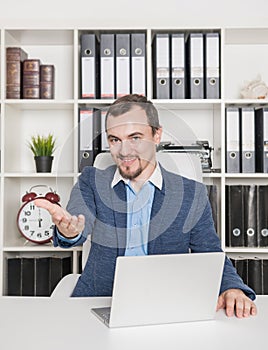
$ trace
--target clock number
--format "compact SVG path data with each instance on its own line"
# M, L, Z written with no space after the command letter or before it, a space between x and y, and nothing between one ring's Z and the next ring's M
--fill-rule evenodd
M29 206L30 210L35 210L35 205L34 204L30 204L30 208Z
M45 236L49 236L49 234L50 234L48 230L47 229L44 233Z
M27 222L27 218L22 218L22 222L25 223Z
M29 225L25 225L24 228L25 231L28 231L29 229Z
M24 214L26 216L30 216L31 214L32 213L28 210L29 211L25 211Z

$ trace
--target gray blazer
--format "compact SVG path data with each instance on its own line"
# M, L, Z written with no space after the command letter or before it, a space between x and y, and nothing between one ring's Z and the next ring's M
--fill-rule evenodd
M61 241L55 232L53 245L67 248L82 244L91 235L92 244L87 262L83 271L73 292L73 296L110 296L112 292L116 257L124 255L126 244L127 208L125 184L121 181L111 189L111 184L116 167L112 166L105 170L100 170L93 167L85 167L76 184L72 189L67 209L73 215L83 214L86 218L86 225L81 238L74 245ZM161 166L163 181L162 189L155 188L149 231L148 248L148 254L169 254L205 252L213 252L222 251L220 240L215 230L211 209L205 186L199 182L168 172ZM226 257L220 292L233 288L238 288L242 290L253 300L255 299L255 292L245 284L237 273L230 260Z

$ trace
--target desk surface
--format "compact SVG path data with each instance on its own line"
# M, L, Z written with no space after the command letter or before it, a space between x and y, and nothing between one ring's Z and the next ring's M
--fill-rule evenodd
M49 298L24 298L4 297L0 298L0 343L1 349L15 350L22 349L33 350L72 350L84 349L105 350L139 350L147 349L151 350L204 349L230 350L237 349L249 350L256 349L267 349L268 315L268 296L258 296L256 302L258 309L258 315L247 319L227 318L222 310L217 312L215 320L209 321L182 323L163 325L109 329L103 324L89 311L92 306L107 306L111 298L72 298L61 300Z

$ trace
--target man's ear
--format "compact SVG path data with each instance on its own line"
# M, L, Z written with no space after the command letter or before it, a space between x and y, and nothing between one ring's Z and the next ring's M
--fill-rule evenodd
M162 134L162 127L158 127L160 128L156 129L154 136L154 141L156 145L160 145L159 144L161 140Z

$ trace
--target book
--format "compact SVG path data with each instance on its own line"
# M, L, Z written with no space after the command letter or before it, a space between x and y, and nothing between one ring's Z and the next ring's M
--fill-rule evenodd
M39 99L40 97L40 60L38 59L27 59L23 61L23 99Z
M22 99L22 75L23 69L22 65L24 60L28 58L28 54L20 47L7 47L6 50L6 99Z
M41 64L40 67L40 98L43 99L54 99L55 81L55 69L54 65L50 64Z

